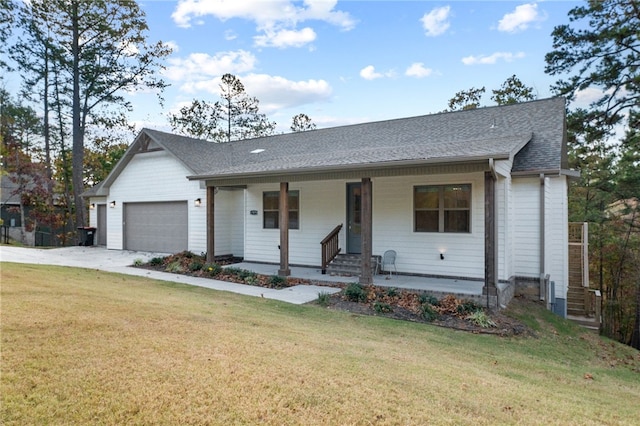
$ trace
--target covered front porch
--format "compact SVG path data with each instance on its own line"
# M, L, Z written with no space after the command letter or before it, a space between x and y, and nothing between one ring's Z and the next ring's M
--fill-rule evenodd
M268 183L255 182L251 179L207 179L207 261L213 261L216 234L214 215L216 189L234 186L245 190L245 200L243 213L245 220L243 257L248 261L236 266L259 273L308 279L313 283L352 282L446 294L455 294L484 301L491 307L503 305L498 288L495 230L495 178L487 163L481 162L466 167L463 174L436 173L432 170L411 170L415 175L404 171L377 178L376 193L371 177L346 176L342 179L324 180L309 175L286 179L270 178ZM467 188L473 187L473 215L469 207L468 231L456 234L415 232L413 225L413 199L415 186L425 182L442 185L453 180L468 182ZM361 273L349 276L322 274L335 255L344 252L360 256ZM397 268L402 275L375 275L375 255L381 255L387 249L398 250L400 262ZM340 225L325 238L327 227L344 220L344 226ZM357 244L352 243L351 228L358 228ZM332 241L333 252L326 252L325 241ZM291 190L295 193L293 208L289 205ZM358 220L352 220L352 211L355 204ZM357 196L353 197L352 188L358 188ZM322 252L322 262L314 256ZM293 217L294 227L288 226ZM374 205L373 198L380 200Z
M399 274L390 274L386 273L372 274L372 284L376 286L418 291L428 293L437 296L451 294L464 299L473 299L481 304L487 298L483 294L484 281L479 280L461 279L438 277L428 277ZM343 276L322 274L321 268L294 266L290 266L290 277L308 280L311 285L332 285L338 283L350 283L359 281L359 276ZM279 265L249 262L242 262L227 266L248 270L259 274L270 275L278 275Z

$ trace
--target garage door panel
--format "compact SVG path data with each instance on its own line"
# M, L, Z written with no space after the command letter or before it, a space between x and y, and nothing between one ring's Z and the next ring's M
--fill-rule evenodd
M125 249L139 251L151 251L167 253L175 253L186 250L188 246L188 208L187 201L180 201L176 202L138 203L124 203L124 222Z

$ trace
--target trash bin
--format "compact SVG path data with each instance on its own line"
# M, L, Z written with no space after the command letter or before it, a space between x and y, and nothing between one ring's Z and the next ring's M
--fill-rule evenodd
M78 231L79 245L82 246L94 246L94 239L96 228L94 227L78 227Z

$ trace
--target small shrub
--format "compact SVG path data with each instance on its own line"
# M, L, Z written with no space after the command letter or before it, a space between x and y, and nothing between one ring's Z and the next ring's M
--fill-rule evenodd
M138 258L133 261L133 266L138 267L143 265L144 263L142 259Z
M216 276L221 273L222 269L223 268L219 265L214 263L212 264L205 264L203 268L208 275L212 277Z
M257 275L255 273L254 275L246 276L244 279L245 284L251 285L255 285L258 281Z
M421 314L425 321L430 322L434 321L438 317L438 313L437 312L431 304L427 303L421 305Z
M463 315L467 314L471 314L482 310L482 306L475 302L470 300L465 300L457 306L457 313Z
M378 313L389 313L393 312L391 305L378 301L376 301L373 306L374 310Z
M164 260L164 258L160 257L153 257L149 262L150 265L153 266L159 266L163 264Z
M240 268L232 267L223 268L226 275L237 276L239 276L242 270Z
M362 302L366 301L367 297L366 291L364 289L360 284L356 283L350 283L345 289L345 296L349 301L356 302Z
M166 272L177 273L181 273L185 271L179 261L173 261L166 266L165 270Z
M254 279L254 281L257 277L257 274L251 271L243 269L241 269L237 272L237 276L241 279L245 281L248 279Z
M203 265L201 262L197 261L193 261L189 266L190 271L194 272L202 269Z
M386 296L391 297L397 297L399 293L398 294L398 289L394 287L391 287L386 290Z
M194 257L196 255L190 251L187 250L177 254L176 256L179 257L189 258L190 259Z
M495 327L497 326L495 322L482 310L478 310L468 315L465 319L466 319L479 326L484 328Z
M317 303L322 306L328 306L330 302L331 294L327 292L322 291L318 293L318 296Z
M285 278L282 277L277 275L271 275L269 279L269 283L272 287L277 288L283 286L285 282Z
M420 294L419 298L419 302L422 304L428 304L433 306L437 306L439 305L439 301L438 300L435 296L428 294L422 293L424 294Z

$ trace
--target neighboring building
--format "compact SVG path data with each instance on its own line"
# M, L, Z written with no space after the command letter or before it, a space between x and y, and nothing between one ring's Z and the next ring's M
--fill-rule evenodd
M54 232L58 235L70 231L62 228L52 231L51 227L38 224L35 226L26 226L31 219L33 207L29 205L21 205L21 198L24 192L33 191L34 185L30 177L23 178L25 183L20 184L20 179L13 173L0 175L0 217L3 228L0 237L4 239L6 231L6 236L25 245L32 246L51 246L63 244L53 236ZM58 199L54 197L54 203L59 207Z
M568 275L568 233L567 178L574 173L567 171L565 99L555 98L524 103L338 127L218 144L148 129L142 130L110 175L97 187L86 193L94 207L90 214L91 225L98 227L98 241L109 248L164 252L188 250L216 255L231 254L249 261L280 264L280 274L287 275L290 265L322 266L321 242L337 225L344 224L337 236L342 252L362 254L363 263L390 248L397 251L396 267L400 273L485 280L485 292L492 296L519 283L538 282L548 276L555 284L556 311L564 315ZM359 281L371 283L371 275L365 267Z

